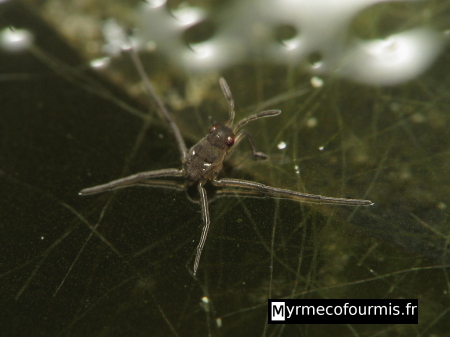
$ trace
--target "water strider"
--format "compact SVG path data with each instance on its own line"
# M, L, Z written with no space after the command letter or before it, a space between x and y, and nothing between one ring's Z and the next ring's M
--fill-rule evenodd
M154 91L152 85L146 76L142 65L135 51L131 47L130 54L145 84L147 91L157 105L163 118L167 121L175 137L181 157L182 167L142 172L104 184L80 190L80 195L89 195L126 187L142 185L149 179L162 178L185 177L189 185L197 185L202 213L203 225L201 237L197 247L193 271L196 275L201 255L207 236L210 224L210 218L207 195L204 184L210 183L219 187L233 187L238 194L240 190L247 195L287 198L302 202L307 202L353 206L368 206L373 204L370 200L337 198L304 193L268 186L261 183L246 180L227 178L217 179L218 175L222 169L224 159L230 152L243 138L247 138L254 156L258 158L268 158L265 154L257 151L253 139L250 134L241 128L250 122L262 118L280 115L281 110L268 110L250 116L234 124L235 113L233 96L225 79L220 78L220 85L228 102L229 110L229 120L224 124L215 124L209 129L209 133L188 151L179 129L170 116L166 108Z

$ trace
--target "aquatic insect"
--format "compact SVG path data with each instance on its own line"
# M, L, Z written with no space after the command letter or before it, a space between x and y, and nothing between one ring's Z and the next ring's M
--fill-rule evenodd
M196 185L198 190L203 222L203 228L196 252L193 271L195 275L199 265L201 255L207 236L210 224L210 215L208 207L208 200L205 185L209 183L218 187L233 187L236 194L240 191L247 195L286 198L302 202L309 202L325 204L334 204L352 206L368 206L373 204L370 200L337 198L310 194L268 186L258 182L238 179L226 178L218 179L218 175L222 169L224 159L236 145L246 138L250 145L253 155L258 158L268 158L265 154L257 151L251 134L241 128L248 123L261 118L278 116L281 110L268 110L247 117L234 124L235 113L233 96L225 79L221 78L219 82L222 90L228 102L229 112L229 120L224 124L216 124L210 127L209 133L188 151L179 129L170 116L166 108L155 92L152 85L146 76L142 64L133 48L130 54L144 82L147 91L157 105L162 116L168 123L175 137L181 157L182 168L172 168L142 172L104 184L80 190L80 195L89 195L126 187L142 185L150 179L162 178L185 177L189 185Z

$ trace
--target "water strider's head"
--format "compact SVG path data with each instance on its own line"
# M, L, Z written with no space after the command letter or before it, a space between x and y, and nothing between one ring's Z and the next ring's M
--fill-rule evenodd
M232 129L231 129L225 125L219 124L215 124L209 129L209 133L206 137L208 141L208 143L219 149L226 149L230 147L234 144L235 140L235 135Z

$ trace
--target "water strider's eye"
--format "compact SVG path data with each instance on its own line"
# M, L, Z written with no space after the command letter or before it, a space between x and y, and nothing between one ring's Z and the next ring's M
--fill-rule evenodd
M217 125L213 125L209 130L209 133L214 133L217 129Z
M232 146L234 143L235 142L235 138L233 136L229 136L226 141L226 143L228 146Z

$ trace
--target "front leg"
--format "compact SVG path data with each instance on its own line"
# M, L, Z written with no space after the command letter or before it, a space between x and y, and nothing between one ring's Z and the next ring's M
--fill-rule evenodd
M255 143L250 133L244 130L244 131L239 132L235 139L235 146L240 143L243 138L246 137L251 148L253 156L256 158L263 159L267 159L268 157L265 153L258 151L257 151Z

